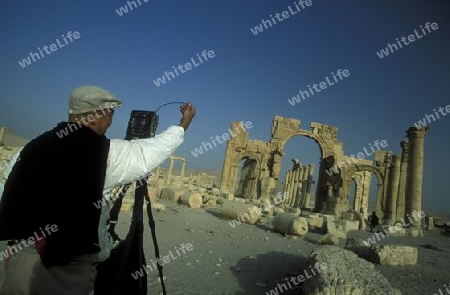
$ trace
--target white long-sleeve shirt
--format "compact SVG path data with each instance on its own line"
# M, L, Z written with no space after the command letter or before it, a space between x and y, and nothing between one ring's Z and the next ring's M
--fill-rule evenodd
M84 261L91 261L95 262L102 261L109 257L110 252L113 246L113 241L107 230L110 208L109 203L111 190L115 187L135 181L143 178L162 163L166 159L180 146L184 139L184 129L179 126L172 126L160 134L152 138L127 141L128 140L111 139L107 162L106 175L103 193L103 204L106 204L100 208L101 212L99 227L99 241L101 249L100 253L76 257L75 260ZM0 201L2 196L5 183L18 157L21 150L12 158L10 164L3 170L4 177L0 182Z

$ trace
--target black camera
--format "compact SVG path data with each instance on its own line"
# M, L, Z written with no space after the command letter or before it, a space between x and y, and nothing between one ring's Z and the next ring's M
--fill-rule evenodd
M155 111L151 111L133 110L131 113L129 121L125 139L128 140L147 138L154 137L158 126L158 121L159 117Z

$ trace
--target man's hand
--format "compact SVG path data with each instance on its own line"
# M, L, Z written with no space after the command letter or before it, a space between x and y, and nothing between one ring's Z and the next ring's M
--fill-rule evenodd
M196 113L195 108L192 104L193 103L188 103L186 104L182 104L180 107L180 112L181 112L183 116L180 122L179 126L183 127L185 131L189 126Z

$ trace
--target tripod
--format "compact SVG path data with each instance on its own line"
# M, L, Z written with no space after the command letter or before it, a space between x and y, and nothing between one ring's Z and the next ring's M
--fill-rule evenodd
M148 192L147 183L148 177L142 179L136 184L135 197L131 226L125 241L121 241L115 232L115 228L122 202L129 186L123 186L118 198L113 207L110 214L111 221L109 231L113 237L121 243L118 247L123 247L120 263L116 266L119 272L116 276L120 279L114 281L114 285L112 289L113 294L147 294L147 280L145 275L138 278L138 284L129 282L130 278L126 276L122 278L123 270L128 269L127 264L132 265L136 268L130 271L136 271L142 267L145 268L145 257L143 249L143 234L144 230L143 223L143 202L145 197L147 208L147 213L153 241L156 259L160 260L159 248L156 237L155 223L151 209L151 204ZM164 295L166 295L165 285L162 271L162 267L158 262L157 266ZM121 284L127 286L126 290L121 288ZM127 292L125 293L113 293L115 292ZM134 256L129 254L134 252ZM138 253L137 257L135 253Z

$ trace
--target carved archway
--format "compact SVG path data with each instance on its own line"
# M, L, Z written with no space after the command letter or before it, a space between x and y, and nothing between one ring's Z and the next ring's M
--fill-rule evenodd
M261 156L257 154L250 152L244 152L240 153L234 157L233 162L232 192L238 196L243 196L252 198L256 198L260 193L260 175L262 166ZM249 160L255 164L250 168L251 170L251 179L248 178L248 174L244 176L243 171L239 171L241 170L240 164L242 160ZM239 174L241 174L241 179L239 179Z
M385 208L383 206L385 195L385 181L386 181L384 173L377 167L368 165L353 165L343 170L344 182L344 192L347 192L344 195L347 199L346 201L348 202L348 197L349 187L352 179L356 172L370 172L375 174L378 180L378 185L376 203L376 213L379 217L384 218L385 213Z

